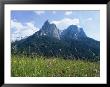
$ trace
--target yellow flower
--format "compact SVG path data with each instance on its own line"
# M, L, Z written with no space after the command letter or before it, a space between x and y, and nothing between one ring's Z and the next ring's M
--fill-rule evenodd
M16 63L16 60L12 61L15 63Z

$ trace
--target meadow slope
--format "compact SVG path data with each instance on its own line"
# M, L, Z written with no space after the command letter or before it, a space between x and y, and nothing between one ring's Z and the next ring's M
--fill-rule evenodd
M12 55L11 62L11 76L14 77L99 77L100 75L100 63L98 62L92 62L84 60L66 60L62 58L48 58L48 59L44 57L40 56L36 56L33 58L22 55L23 56L16 55Z

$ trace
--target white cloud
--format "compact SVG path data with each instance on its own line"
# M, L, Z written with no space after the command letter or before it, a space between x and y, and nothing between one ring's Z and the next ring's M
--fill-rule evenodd
M36 26L31 22L25 23L22 24L22 23L15 20L11 20L11 39L12 41L19 40L26 37L31 35L40 29L36 28L38 27L34 27Z
M57 27L62 30L65 29L70 25L75 25L79 26L79 19L75 18L73 19L67 18L65 18L61 20L54 21L50 22L56 24Z
M53 14L56 14L56 11L52 11Z
M87 21L92 21L93 19L92 18L88 18Z
M70 11L67 11L66 10L65 15L70 15L74 12Z
M38 15L44 14L46 12L44 11L34 11L34 13L36 13Z

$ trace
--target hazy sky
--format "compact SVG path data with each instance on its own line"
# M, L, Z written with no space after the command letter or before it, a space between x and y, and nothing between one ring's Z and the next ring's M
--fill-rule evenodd
M56 10L52 11L53 10L49 11L34 11L36 10L32 11L26 11L20 10L22 11L11 11L11 39L14 40L29 36L29 35L33 35L32 34L40 29L45 21L48 20L49 20L50 23L55 23L57 27L61 30L63 30L67 28L68 26L73 24L74 25L78 25L78 26L83 28L87 36L95 39L100 41L100 11L84 11L86 10L79 11L75 10L71 11L67 10L69 11L57 11L59 10L55 11Z

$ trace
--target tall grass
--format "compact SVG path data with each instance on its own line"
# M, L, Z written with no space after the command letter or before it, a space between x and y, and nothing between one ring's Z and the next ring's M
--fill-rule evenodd
M14 77L96 77L100 76L100 66L99 62L92 62L81 60L67 60L60 58L48 58L48 59L44 57L40 56L35 56L34 58L28 57L23 55L23 56L16 55L12 55L11 62L11 76Z

